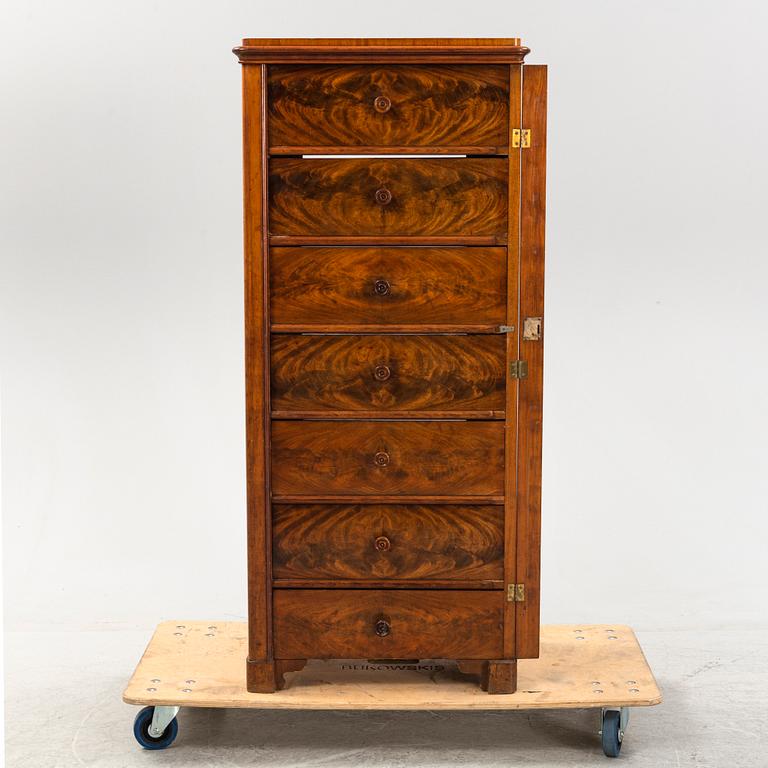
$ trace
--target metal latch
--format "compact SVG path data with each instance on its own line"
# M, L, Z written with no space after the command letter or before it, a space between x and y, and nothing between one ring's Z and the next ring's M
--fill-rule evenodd
M518 360L510 363L510 377L514 379L523 379L528 377L528 365L526 361Z
M529 148L531 141L531 129L522 129L514 128L512 131L512 148Z
M497 333L502 334L511 333L515 333L515 325L499 325L497 328Z
M507 584L507 602L525 602L525 585L521 583L522 584Z
M523 330L523 340L532 341L541 340L542 321L542 317L528 317L524 319Z

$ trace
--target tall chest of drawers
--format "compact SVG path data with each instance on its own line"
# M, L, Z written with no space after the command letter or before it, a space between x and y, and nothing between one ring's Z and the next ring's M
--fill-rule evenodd
M279 40L247 39L235 52L243 66L249 626L248 690L271 693L310 658L451 659L491 693L515 692L517 659L538 656L546 67L522 64L528 50L516 39Z

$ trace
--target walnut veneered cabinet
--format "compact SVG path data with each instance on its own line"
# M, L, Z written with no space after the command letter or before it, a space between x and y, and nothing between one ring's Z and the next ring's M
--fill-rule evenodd
M283 674L317 658L452 659L491 693L515 692L517 659L538 656L546 86L546 67L522 64L528 50L516 39L247 39L235 51L243 67L249 626L248 691L270 692L284 685Z

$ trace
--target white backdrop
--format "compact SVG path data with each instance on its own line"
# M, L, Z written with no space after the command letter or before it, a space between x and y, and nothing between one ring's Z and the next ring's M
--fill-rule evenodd
M768 242L766 234L766 5L758 2L448 2L444 0L369 2L31 2L6 3L0 24L2 241L1 314L3 507L7 626L149 626L166 617L235 618L245 613L245 555L240 110L240 70L229 49L244 36L521 36L533 50L528 62L550 64L543 558L543 620L625 622L640 628L755 626L768 620L760 608L766 578L768 413L766 407Z

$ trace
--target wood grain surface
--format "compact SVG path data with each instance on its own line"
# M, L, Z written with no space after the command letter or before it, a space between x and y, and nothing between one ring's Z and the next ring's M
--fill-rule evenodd
M275 589L274 594L274 619L275 655L280 658L432 658L493 659L499 656L501 649L501 614L504 597L502 591L374 590L297 590ZM380 632L387 631L387 635L377 634L377 624L384 623Z
M504 428L502 422L423 422L273 421L272 426L272 490L275 495L419 495L430 496L453 495L461 496L502 495L504 486Z
M272 158L269 167L269 233L275 236L491 236L503 243L506 237L507 215L507 160L494 158L386 159L310 159Z
M520 177L521 155L529 149L520 147L509 151L509 198L507 260L507 325L514 326L514 331L507 334L507 378L505 413L505 554L504 559L505 583L517 583L517 532L518 394L521 380L512 377L512 367L520 358L519 350L520 328L519 302L520 296ZM522 66L511 66L510 71L510 109L515 118L510 121L510 133L521 126L520 119L522 104ZM507 601L504 608L504 638L503 645L505 658L516 658L516 603Z
M264 128L263 98L266 90L266 67L243 67L243 92L244 243L245 387L248 589L248 609L250 633L249 654L250 659L266 660L271 657L272 643L271 637L270 524L269 500L270 494L269 455L269 417L268 396L264 389L269 375L268 358L269 324L267 311L268 253L265 238L267 208L264 181L266 170L266 138Z
M503 574L503 508L499 506L345 504L334 505L293 505L273 506L273 578L297 580L367 580L498 580L500 587Z
M501 418L505 405L505 338L501 335L470 336L390 335L285 335L275 334L271 343L271 391L273 415L283 417L293 412L309 417L328 415L386 415L392 411L426 415L435 411L448 418L454 412L486 418Z
M539 651L540 602L541 495L544 332L538 341L521 341L521 354L529 363L529 375L519 388L519 432L517 552L517 581L526 583L526 601L516 603L516 655L520 658L536 657ZM525 123L532 129L531 148L522 153L522 170L521 181L524 191L521 208L521 272L520 308L521 316L544 317L544 262L545 226L547 66L536 65L523 69L523 115Z
M384 148L395 146L464 145L484 146L495 151L506 151L508 123L508 67L501 65L434 65L416 66L393 64L387 65L270 66L268 84L269 146L347 146L366 145Z
M317 66L320 62L369 63L376 62L390 66L394 60L400 63L412 63L453 62L465 64L470 63L521 63L531 50L521 44L518 38L245 38L242 46L235 47L233 51L242 64L279 63L310 63Z
M159 624L123 693L123 701L135 705L179 705L193 707L319 710L512 710L578 708L613 706L647 707L660 703L663 697L632 628L618 624L542 626L540 658L521 660L518 664L518 690L515 696L490 696L482 692L474 679L460 672L457 666L443 661L421 665L399 664L385 665L354 660L310 661L302 671L289 674L286 689L278 693L254 694L246 691L242 663L247 651L247 626L243 623L208 619L204 621L174 620Z
M271 323L305 327L347 324L391 326L398 325L492 326L505 323L506 279L506 252L505 248L461 247L441 248L383 247L343 248L335 247L273 247L270 252Z

